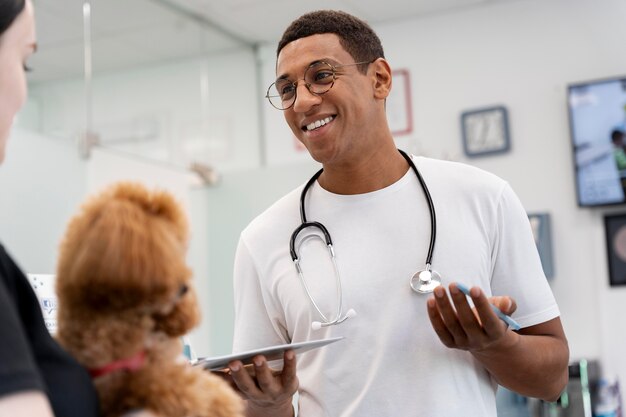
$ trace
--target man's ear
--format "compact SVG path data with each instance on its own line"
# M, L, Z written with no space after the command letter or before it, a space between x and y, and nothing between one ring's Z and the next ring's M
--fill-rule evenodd
M380 99L386 99L391 91L392 85L392 78L391 69L387 61L383 58L377 58L371 65L371 71L373 71L374 93L375 98Z

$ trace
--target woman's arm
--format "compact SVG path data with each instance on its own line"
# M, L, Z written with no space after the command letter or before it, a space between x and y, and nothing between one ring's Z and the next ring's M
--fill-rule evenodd
M41 417L54 417L50 404L46 396L41 391L26 391L22 392L11 394L0 397L0 416L23 417L30 417L34 416Z

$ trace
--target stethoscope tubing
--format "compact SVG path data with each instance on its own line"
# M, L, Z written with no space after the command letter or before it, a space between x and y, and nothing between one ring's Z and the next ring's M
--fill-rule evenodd
M408 163L416 175L425 195L429 209L430 215L431 230L429 247L425 264L429 266L432 265L432 259L435 245L436 233L436 214L433 201L431 195L427 186L421 174L412 160L404 151L398 149L398 150Z
M339 275L334 252L332 245L328 245L328 248L333 265L336 283L337 297L337 303L338 307L336 315L334 319L330 320L326 317L317 304L312 296L305 279L302 270L299 266L299 260L296 262L298 273L303 286L308 297L325 324L330 325L341 322L341 313L343 309L342 296L343 292L342 291L341 280ZM320 238L316 235L310 235L303 238L302 242L306 241L307 239Z
M323 321L313 323L313 329L341 323L356 314L351 308L346 315L342 318L343 304L343 294L341 281L335 257L331 236L328 230L321 222L313 221L307 221L305 206L305 202L307 191L320 176L323 172L323 167L312 176L303 188L300 197L300 213L301 223L292 233L289 246L291 257L303 286L308 297L311 302ZM337 289L338 307L336 315L334 319L330 320L324 315L312 296L305 279L300 263L299 255L295 245L299 233L306 228L317 228L324 235L323 240L326 244L330 254L334 269ZM429 275L428 281L430 282L431 267L436 237L436 217L434 205L430 192L421 174L409 156L403 150L397 149L415 173L426 198L429 210L431 229L429 245L426 261L426 271ZM320 235L314 234L303 239L301 243L310 238L314 238L323 239ZM418 292L427 292L432 291L432 288L424 291L414 287L412 278L411 287ZM433 270L432 273L437 274Z
M300 197L300 211L301 223L306 223L305 200L306 194L311 185L316 181L323 172L323 167L313 175L309 180L304 187Z
M323 172L323 167L311 177L304 187L301 193L299 212L300 210L301 224L294 231L291 236L290 243L290 253L293 261L296 262L298 258L295 248L295 242L298 235L303 229L310 227L318 228L323 233L327 245L332 245L332 239L326 227L321 222L308 222L305 209L305 201L308 190ZM421 174L410 157L402 150L398 149L399 153L404 157L415 174L423 190L429 209L431 231L429 245L425 264L428 266L432 265L432 260L436 239L436 214L432 197L426 184Z

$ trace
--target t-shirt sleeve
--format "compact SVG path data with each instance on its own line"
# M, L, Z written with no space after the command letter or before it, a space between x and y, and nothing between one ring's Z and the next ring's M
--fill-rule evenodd
M32 352L15 304L8 287L9 279L13 279L15 274L20 272L0 245L0 337L2 341L0 345L0 396L27 390L36 390L45 391L45 385L40 375Z
M559 310L543 270L528 218L526 213L519 199L507 183L502 191L497 209L493 250L492 254L493 268L491 287L493 295L508 295L514 298L517 304L517 309L513 316L523 328L542 323L559 316Z
M243 238L240 238L235 258L234 273L234 290L235 320L233 346L233 352L240 352L289 342L286 330L281 323L280 314L277 309L273 308L274 302L262 288L260 275L250 252Z

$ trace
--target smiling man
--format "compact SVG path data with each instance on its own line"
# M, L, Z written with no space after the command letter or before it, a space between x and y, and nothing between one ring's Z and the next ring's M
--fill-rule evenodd
M567 381L568 348L555 300L545 279L525 212L508 184L496 176L466 165L407 155L396 148L385 114L385 101L392 88L392 72L378 37L366 23L341 11L316 11L298 18L285 32L277 49L276 80L266 92L270 104L283 112L287 124L323 169L260 215L242 232L235 262L235 352L266 346L344 336L345 340L307 353L296 360L293 351L285 353L282 373L273 372L262 355L255 358L255 378L237 361L230 364L233 381L247 399L249 416L293 416L292 396L299 391L299 415L306 417L455 416L496 417L495 392L498 383L525 395L555 401ZM497 317L490 304L513 316L522 328L515 332ZM456 279L470 287L471 303L455 283Z

